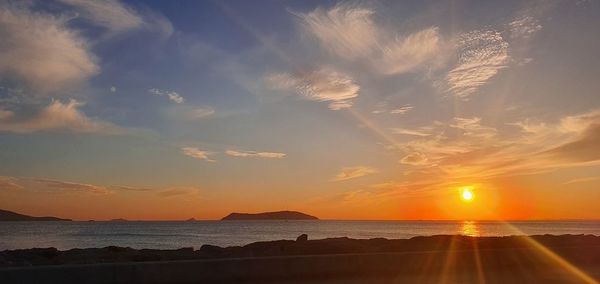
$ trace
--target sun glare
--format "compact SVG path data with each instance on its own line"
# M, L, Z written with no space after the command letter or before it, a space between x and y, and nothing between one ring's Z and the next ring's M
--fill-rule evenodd
M474 195L472 189L469 187L463 187L461 191L461 197L463 201L468 202L472 201L474 199Z

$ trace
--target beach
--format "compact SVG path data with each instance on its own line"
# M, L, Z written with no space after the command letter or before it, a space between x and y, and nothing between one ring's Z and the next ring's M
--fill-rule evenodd
M597 283L600 276L600 237L589 235L478 237L442 235L405 239L363 239L333 238L317 240L284 240L254 243L243 246L221 247L206 245L196 250L189 248L174 250L135 249L116 247L59 251L55 249L34 249L5 251L0 254L0 277L3 283L283 283L532 283Z

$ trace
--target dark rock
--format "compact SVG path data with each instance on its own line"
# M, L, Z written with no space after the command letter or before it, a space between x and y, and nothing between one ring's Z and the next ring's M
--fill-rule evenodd
M296 238L296 241L299 242L303 242L308 241L308 235L306 234L302 234Z

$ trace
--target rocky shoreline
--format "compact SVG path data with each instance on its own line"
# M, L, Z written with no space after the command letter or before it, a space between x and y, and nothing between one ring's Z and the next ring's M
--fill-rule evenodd
M301 235L296 241L290 240L283 240L253 243L243 246L221 247L209 245L204 245L198 249L186 248L171 250L145 249L137 249L113 246L102 248L73 249L62 251L52 248L37 248L17 250L7 250L0 252L0 268L49 265L59 265L162 261L268 257L281 256L356 254L446 251L454 250L458 251L479 250L527 249L532 247L533 241L551 250L556 249L563 252L576 252L580 260L588 264L600 264L600 237L589 235L540 235L527 237L523 236L489 237L450 236L446 235L423 237L416 237L409 239L366 239L332 238L317 240L308 240L307 235Z

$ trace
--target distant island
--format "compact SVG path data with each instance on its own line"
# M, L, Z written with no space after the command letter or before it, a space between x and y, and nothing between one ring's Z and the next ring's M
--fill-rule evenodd
M252 213L232 213L221 219L222 220L318 220L318 218L310 215L295 211L278 211L276 212Z
M0 221L73 221L70 219L65 219L54 217L47 216L45 217L37 217L25 215L10 211L0 209Z

